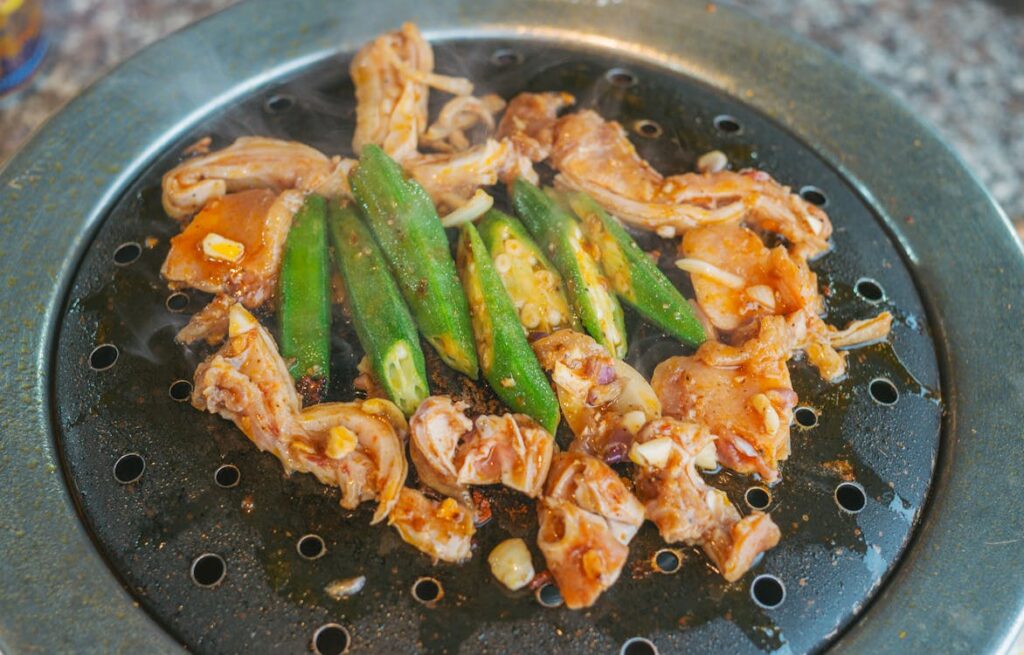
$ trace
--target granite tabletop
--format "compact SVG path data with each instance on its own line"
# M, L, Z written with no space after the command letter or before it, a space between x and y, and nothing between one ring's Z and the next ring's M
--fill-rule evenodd
M939 131L967 162L1024 234L1024 4L1015 0L737 0L738 4L771 23L807 37L873 77ZM0 99L0 166L43 121L89 83L147 44L237 0L45 0L47 27L53 45L43 68L30 86L12 97Z

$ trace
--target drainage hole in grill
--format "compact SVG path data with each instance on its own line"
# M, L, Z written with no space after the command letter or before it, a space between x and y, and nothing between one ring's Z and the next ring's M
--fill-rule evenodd
M884 290L878 282L870 278L862 278L855 283L855 292L866 301L873 304L879 303L885 299L885 294Z
M226 488L232 488L238 485L240 481L240 470L234 465L228 463L217 468L214 474L214 481L219 487Z
M680 570L682 563L682 559L681 552L674 549L666 548L656 551L652 559L654 568L658 572L664 574L673 574Z
M328 623L318 628L314 633L312 641L312 650L317 655L341 655L348 652L351 640L350 634L346 628L335 623Z
M608 82L617 87L626 88L634 85L637 81L635 74L624 68L611 68L606 72L605 76Z
M285 112L293 107L295 103L294 97L288 94L278 94L272 96L265 101L264 108L267 113L274 114L280 114Z
M298 554L305 559L310 560L314 560L319 558L326 554L326 546L324 541L319 535L313 534L307 534L300 538L296 546Z
M893 383L889 380L885 378L876 378L869 383L869 392L873 400L882 405L890 406L895 404L899 398L899 392Z
M828 201L827 197L823 191L815 186L808 185L800 188L799 195L806 201L817 206L825 206Z
M186 293L180 292L176 292L168 296L165 302L165 306L168 311L175 313L180 313L187 309L190 303L190 298Z
M204 553L195 559L192 564L190 574L194 583L203 587L211 587L215 586L221 582L225 576L226 572L226 564L222 557L214 553Z
M639 637L633 637L624 642L619 652L620 655L658 655L659 651L653 642L645 638Z
M434 605L444 597L444 592L443 587L437 579L429 577L421 577L416 580L412 588L412 594L415 599L421 603L429 607Z
M563 605L563 600L560 591L556 585L551 583L547 583L538 588L535 593L538 603L547 608L553 608Z
M113 255L113 260L116 266L126 266L131 264L138 260L142 253L142 246L136 242L126 242L117 247Z
M769 574L763 574L756 577L751 585L750 591L751 597L756 604L761 607L767 609L773 609L778 607L784 602L786 593L785 588L781 580L774 576Z
M176 402L184 402L190 399L193 387L192 388L192 383L187 380L181 379L172 383L168 390L169 397Z
M128 453L118 458L115 463L113 469L113 473L116 480L121 484L129 484L135 482L141 478L145 469L145 461L141 455L137 453Z
M798 407L794 413L795 421L801 426L805 428L811 428L817 426L818 422L818 413L813 409L809 407Z
M522 63L524 55L514 50L506 48L496 50L492 55L491 60L492 64L501 67L510 67Z
M737 134L742 131L742 126L737 119L729 115L720 115L715 117L713 122L716 129L724 133L733 134Z
M854 482L842 482L835 488L834 497L837 504L843 511L853 514L858 513L864 509L866 505L866 495L865 491L861 485Z
M633 128L636 133L643 137L653 139L660 137L663 133L663 129L657 122L646 119L641 119L633 122Z
M102 344L95 347L89 356L89 365L92 370L97 371L103 371L113 367L119 356L119 350L114 344Z
M762 487L756 486L747 489L744 496L747 505L753 509L763 511L770 505L772 498L770 491Z

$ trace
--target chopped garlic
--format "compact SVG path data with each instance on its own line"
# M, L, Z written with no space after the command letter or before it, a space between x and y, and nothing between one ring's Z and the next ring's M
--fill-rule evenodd
M494 198L481 189L478 189L469 201L465 204L441 218L441 223L445 228L455 227L464 223L471 222L475 220L492 208L494 200Z
M351 596L359 592L364 588L366 581L366 576L359 576L351 578L335 580L330 583L324 588L324 592L333 599L338 600Z
M774 310L776 306L773 290L768 285L754 285L747 288L745 292L748 297L770 310Z
M700 468L706 470L712 470L718 467L717 454L717 450L714 441L710 441L694 458L695 465Z
M629 452L629 457L635 464L646 467L659 468L664 468L667 464L674 446L673 440L669 437L661 437L642 443L634 443Z
M213 232L209 232L202 240L202 248L205 256L211 259L233 263L237 262L244 256L245 250L244 244L227 238Z
M699 259L689 258L682 258L675 262L676 266L681 269L694 275L706 277L718 283L731 288L739 290L744 288L745 282L742 277L726 271L708 262Z
M451 498L446 498L440 505L436 514L438 518L445 520L453 520L460 514L460 508L458 502Z
M534 578L535 573L530 552L524 540L519 538L511 538L502 542L492 550L488 557L488 563L495 578L509 589L514 591L523 588Z
M773 434L780 428L780 420L777 412L768 397L764 393L759 393L752 397L750 402L754 409L760 413L765 427L768 432Z
M725 169L728 164L728 158L721 150L712 150L701 155L697 161L697 168L702 173L712 173L719 172Z
M229 337L235 337L250 331L258 327L259 323L255 317L239 303L235 303L229 310Z
M676 227L669 225L664 225L657 228L656 232L659 237L666 238L672 238L676 236Z
M641 410L634 410L626 413L622 418L622 425L631 433L635 435L642 429L647 422L647 414Z
M330 428L327 441L326 454L330 459L341 459L355 450L358 440L355 434L349 429L343 426L335 426Z

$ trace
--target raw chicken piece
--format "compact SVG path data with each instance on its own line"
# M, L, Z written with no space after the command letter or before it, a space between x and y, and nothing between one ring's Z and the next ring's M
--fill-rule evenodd
M390 514L389 523L397 529L403 540L429 556L436 562L440 560L459 564L471 558L472 537L475 532L471 509L452 498L436 501L413 489L402 487L397 502Z
M329 158L317 150L301 143L262 137L241 137L228 147L212 153L187 160L165 174L162 181L162 201L165 210L170 217L180 220L188 218L212 201L233 192L259 188L267 188L278 191L297 189L304 192L315 192L332 198L349 196L348 174L356 161Z
M743 221L758 228L783 235L792 245L795 254L802 258L818 256L828 250L831 225L825 213L760 171L731 172L726 171L704 174L691 173L665 178L638 155L621 125L613 121L606 121L593 111L583 110L560 118L555 125L551 162L559 172L555 185L588 193L609 212L638 227L655 231L664 236L672 236L699 225Z
M554 439L546 430L530 417L520 414L505 414L501 416L478 416L475 422L475 428L456 453L459 484L483 485L500 483L533 498L539 495L548 475L554 449Z
M605 348L586 335L568 330L562 330L534 341L532 345L542 367L551 376L563 415L575 436L569 450L588 453L611 463L625 460L634 434L648 421L661 415L660 403L653 389L637 371L625 363L612 357Z
M745 228L733 223L698 227L685 232L680 249L685 258L678 265L690 272L698 304L717 330L731 331L756 318L766 315L786 315L805 308L818 312L823 308L817 289L817 278L803 259L793 256L782 245L768 250L757 235Z
M715 342L705 342L693 356L672 357L657 366L651 382L666 415L696 422L706 427L718 438L716 443L719 460L726 466L741 473L758 473L767 483L778 479L778 463L788 457L790 450L790 426L793 408L797 401L786 363L792 352L791 336L783 317L761 317L758 335L738 348Z
M555 455L545 487L545 497L571 501L582 509L600 516L607 520L615 538L627 546L644 521L644 508L616 472L598 458L579 452L568 452Z
M382 400L316 405L302 413L294 384L271 336L239 303L231 307L229 341L198 367L195 374L192 404L198 409L214 413L234 422L259 449L274 454L282 463L287 474L295 471L312 473L323 483L339 487L342 492L341 506L352 510L363 501L376 498L380 501L372 523L380 522L392 510L407 471L401 434L402 424L394 419L394 411Z
M226 295L251 308L258 307L274 294L284 245L294 214L302 206L303 196L299 191L286 191L279 194L268 189L253 189L228 195L211 201L180 234L171 239L171 247L160 272L172 288L191 287L205 292ZM237 242L244 250L239 260L231 261L211 257L204 251L204 240L211 235Z
M592 606L601 593L613 585L619 576L628 556L628 548L617 539L607 520L598 515L583 509L571 501L544 497L538 505L539 528L537 542L567 607L573 610Z
M495 185L499 180L510 182L521 176L535 183L538 179L530 161L518 151L510 141L489 139L483 143L459 152L416 155L401 162L408 173L423 186L442 212L460 207L467 203L480 187Z
M726 580L732 582L743 576L761 553L777 545L781 533L768 515L758 512L742 518L724 492L708 486L696 469L695 460L714 438L706 428L696 423L680 421L672 418L662 418L650 422L637 437L637 443L653 447L665 447L669 451L663 466L643 465L636 481L637 495L645 503L646 517L656 524L663 539L669 543L683 542L689 545L700 545Z
M421 145L443 152L457 152L469 148L471 144L466 132L482 124L487 136L491 135L495 128L494 116L505 107L505 102L501 97L494 94L489 94L480 98L473 96L457 96L445 104L440 111L437 119L426 131L420 140Z
M520 93L511 100L499 124L496 137L500 139L509 139L520 153L526 156L533 162L541 162L549 157L554 140L554 129L558 114L562 109L575 103L575 99L570 93L548 92L546 93Z
M423 402L410 420L410 446L411 458L422 481L433 489L450 496L465 498L467 485L502 484L532 497L538 496L547 477L554 446L554 438L530 417L518 414L506 414L501 416L483 415L471 421L465 415L466 404L459 402L453 403L448 396L432 396Z
M354 151L359 152L365 144L378 144L390 155L400 161L415 154L419 137L424 134L428 124L427 111L429 86L460 96L472 94L472 85L467 79L447 77L433 73L434 61L432 49L413 23L404 23L399 31L383 34L359 50L350 67L357 102L356 115L357 120L353 143Z

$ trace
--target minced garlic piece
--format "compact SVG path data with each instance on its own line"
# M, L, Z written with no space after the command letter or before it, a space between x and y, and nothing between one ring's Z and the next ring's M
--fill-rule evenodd
M209 232L202 240L202 246L205 256L211 259L233 263L237 262L244 256L245 250L244 244L227 238L213 232Z
M257 328L259 324L256 318L240 304L236 302L229 310L229 337L235 337Z
M458 502L451 498L446 498L440 505L437 512L437 517L444 520L453 520L458 516L460 509Z
M661 437L642 443L634 443L629 452L629 457L635 464L646 467L658 468L662 468L666 466L674 445L673 440L669 437Z
M358 440L355 434L349 429L343 426L335 426L330 428L328 435L326 450L326 455L332 459L341 459L355 450Z

